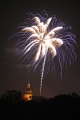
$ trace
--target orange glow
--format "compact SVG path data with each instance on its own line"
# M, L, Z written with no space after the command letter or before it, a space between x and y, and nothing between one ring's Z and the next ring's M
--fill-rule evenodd
M26 94L28 93L24 94L24 95L23 99L27 101L33 100L32 99L32 94Z
M27 86L27 90L23 97L23 98L25 101L29 101L32 100L32 94L33 96L32 91L30 87L30 83L28 83Z

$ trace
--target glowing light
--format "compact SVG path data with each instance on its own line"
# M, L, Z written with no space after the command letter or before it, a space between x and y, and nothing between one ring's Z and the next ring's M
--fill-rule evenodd
M41 76L40 89L40 93L41 95L42 84L43 76L45 71L46 65L45 67L46 61L49 65L50 64L51 58L51 56L54 63L54 59L56 56L59 62L61 71L60 74L61 75L62 75L62 71L63 67L67 67L68 63L70 66L73 60L73 63L76 59L76 55L74 51L74 46L76 43L75 39L75 35L70 32L71 28L70 25L68 28L61 20L57 20L55 16L53 17L47 18L49 17L43 17L39 14L36 14L36 16L32 14L30 14L31 16L23 23L25 24L19 27L21 27L21 31L15 34L15 36L21 37L17 40L19 41L16 43L18 50L15 52L19 55L20 55L19 59L22 58L24 59L22 61L29 59L30 60L29 63L28 67L33 68L35 71L40 64L43 60L41 71Z
M32 95L33 97L32 91L30 87L30 83L28 83L27 86L27 90L23 97L23 98L25 101L29 101L32 100Z

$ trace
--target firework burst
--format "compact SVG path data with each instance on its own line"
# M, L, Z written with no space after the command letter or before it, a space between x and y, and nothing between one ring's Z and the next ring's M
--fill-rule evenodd
M30 14L30 18L28 18L23 24L25 25L20 26L21 29L22 30L14 35L19 37L19 38L16 44L16 45L18 49L16 52L19 56L19 59L23 58L23 60L22 61L30 59L28 67L30 66L31 69L31 66L34 70L42 63L41 73L40 88L40 95L41 93L42 85L43 75L44 77L45 68L47 68L45 64L47 61L47 66L51 63L49 62L55 58L53 57L57 57L57 58L59 62L61 71L60 73L62 76L62 70L65 65L67 67L68 63L70 66L73 60L73 63L76 59L76 55L74 51L74 44L76 44L75 37L75 35L70 32L71 27L67 27L61 20L57 20L55 16L53 17L47 18L49 17L43 17L39 14L33 15L34 14Z

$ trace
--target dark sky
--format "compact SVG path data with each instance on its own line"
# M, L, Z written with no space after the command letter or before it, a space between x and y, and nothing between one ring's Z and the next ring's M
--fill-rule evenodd
M29 0L16 0L14 1L2 1L2 3L0 3L0 9L1 7L0 13L1 11L0 18L0 95L4 94L7 90L11 90L13 89L21 91L24 94L26 90L27 82L30 81L31 83L31 85L34 95L39 95L39 91L40 77L38 73L37 72L34 74L31 73L27 75L27 72L24 65L19 63L17 63L17 59L15 55L14 57L13 46L13 42L12 40L8 40L9 37L17 31L17 29L16 29L26 18L26 13L29 12L42 14L42 10L46 10L49 16L50 17L56 15L56 17L61 19L66 25L71 26L72 26L72 33L76 35L76 41L78 45L78 48L75 47L75 51L77 55L77 60L75 63L68 67L66 71L63 71L63 76L62 81L59 75L57 75L54 79L53 74L54 73L47 75L43 81L42 95L48 97L52 97L56 95L63 94L70 94L73 92L75 92L80 95L80 4L78 0L46 0L46 2L43 0L37 0L37 2L32 0L33 1Z

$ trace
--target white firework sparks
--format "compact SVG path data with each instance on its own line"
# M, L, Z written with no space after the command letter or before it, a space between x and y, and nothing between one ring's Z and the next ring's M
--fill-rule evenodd
M53 18L49 18L49 19L44 22L46 23L41 22L39 18L37 17L32 18L36 21L35 22L36 25L30 27L26 27L22 29L23 32L27 32L31 34L27 39L28 40L32 39L32 40L24 49L25 53L24 51L24 54L27 54L35 44L38 44L38 48L37 52L35 56L34 62L36 62L40 59L44 57L44 60L42 68L41 79L40 89L40 93L41 95L42 82L44 70L46 58L47 52L49 51L53 58L55 57L57 53L56 52L56 48L61 46L63 43L62 39L56 37L55 35L59 33L58 32L62 29L64 28L62 26L56 27L50 31L48 33L47 29L52 19Z
M36 24L37 22L37 25L29 27L27 27L23 29L22 30L22 31L27 32L29 32L31 35L26 39L28 40L32 39L32 40L24 49L25 53L24 51L24 54L28 53L35 44L39 44L37 52L35 58L35 62L39 60L40 57L44 57L46 53L46 51L48 51L49 49L50 55L51 53L53 58L56 54L56 48L61 46L63 43L62 39L55 37L55 34L59 32L63 27L62 26L58 27L55 28L48 32L47 31L48 26L52 18L50 18L46 21L45 25L42 21L41 23L40 20L38 17L34 17L35 21Z
M57 21L56 17L45 18L38 14L39 15L35 16L32 13L33 18L28 20L27 24L28 23L32 25L25 27L27 26L21 26L22 28L21 32L20 32L17 34L16 35L20 38L17 43L16 45L19 45L19 49L17 53L21 56L19 58L26 56L24 59L31 59L31 56L35 55L33 59L29 64L35 67L33 68L36 69L40 62L43 60L42 68L41 73L40 91L40 93L41 95L42 83L44 72L45 65L47 58L48 54L50 54L52 56L52 60L56 55L57 57L60 65L61 71L61 75L62 73L62 68L66 65L67 67L67 63L71 64L71 58L74 62L76 59L76 55L74 51L74 47L73 44L76 44L75 37L75 35L70 32L68 32L66 31L70 29L70 27L66 27L66 26L61 20ZM48 62L50 62L49 59ZM63 46L65 47L60 47Z

